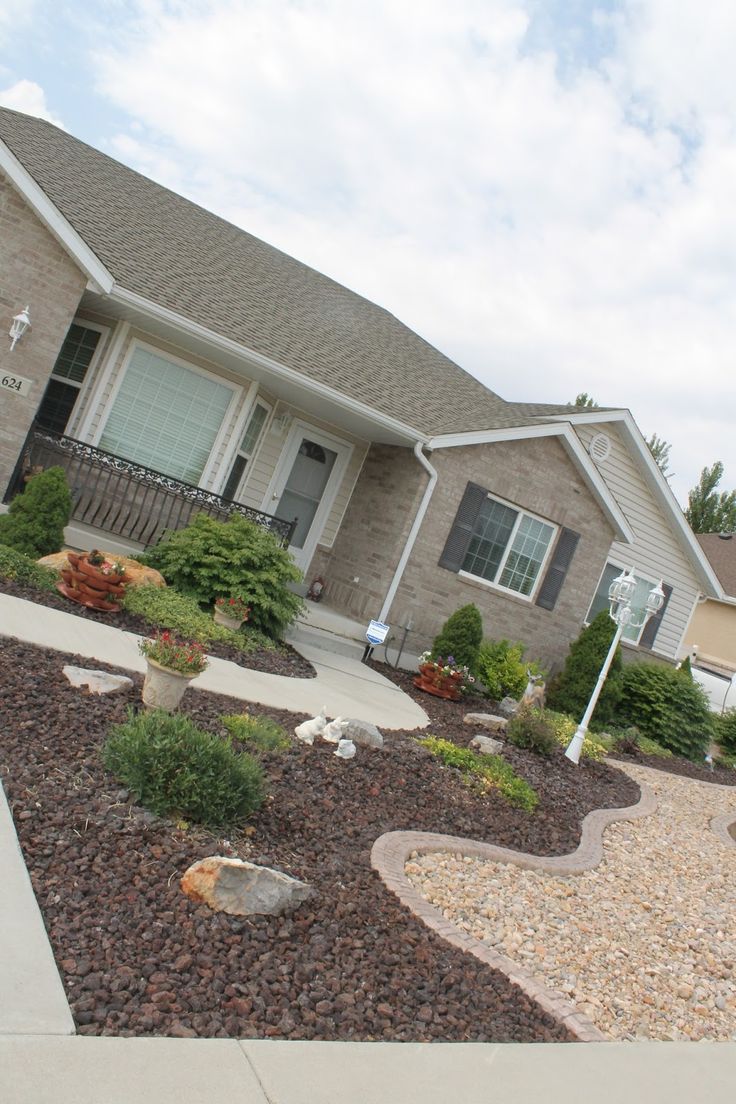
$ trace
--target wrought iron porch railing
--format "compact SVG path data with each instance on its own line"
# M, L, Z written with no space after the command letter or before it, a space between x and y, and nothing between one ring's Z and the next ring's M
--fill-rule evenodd
M183 529L199 511L224 521L234 513L238 513L271 532L284 547L288 547L296 525L296 520L290 522L246 506L68 437L42 428L34 424L28 434L4 499L6 503L22 491L29 474L57 464L65 469L72 496L72 519L141 544L148 547L159 542L165 530Z

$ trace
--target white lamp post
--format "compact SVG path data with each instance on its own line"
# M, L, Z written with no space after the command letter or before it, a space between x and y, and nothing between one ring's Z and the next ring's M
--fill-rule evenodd
M613 582L609 588L609 615L617 627L584 715L565 753L566 757L578 765L580 755L587 729L612 662L623 631L630 626L638 629L643 627L648 619L662 608L665 597L661 581L649 592L644 610L633 610L631 605L637 586L632 567L629 572L623 571Z

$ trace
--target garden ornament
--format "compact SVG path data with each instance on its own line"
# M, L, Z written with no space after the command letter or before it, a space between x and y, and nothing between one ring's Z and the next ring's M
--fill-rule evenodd
M346 739L340 739L338 746L334 753L338 757L345 759L352 759L356 754L356 747L352 740Z
M323 705L321 712L315 717L296 726L294 731L298 739L307 744L312 745L316 736L320 735L324 730L326 723L326 710Z
M328 742L338 744L342 736L343 730L348 727L349 721L341 717L337 717L332 721L328 723L320 734L322 739Z
M325 582L321 576L317 576L311 583L306 596L310 601L318 602L322 600Z
M521 700L521 705L543 709L545 702L545 694L546 684L542 679L542 675L535 675L529 667L527 671L528 682Z

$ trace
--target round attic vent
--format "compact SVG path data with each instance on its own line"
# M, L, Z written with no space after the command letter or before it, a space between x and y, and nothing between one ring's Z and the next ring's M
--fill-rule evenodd
M611 449L611 443L609 437L604 433L597 433L592 438L589 444L588 450L595 463L599 464L608 459Z

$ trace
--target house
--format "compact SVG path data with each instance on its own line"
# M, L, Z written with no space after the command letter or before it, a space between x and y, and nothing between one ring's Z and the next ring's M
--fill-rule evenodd
M687 654L695 654L700 665L706 666L730 677L736 674L736 535L732 533L698 534L697 539L722 586L723 592L721 598L705 597L696 606L684 638L684 649Z
M73 489L75 541L142 548L203 509L222 517L238 509L284 539L307 579L324 576L328 602L350 616L412 626L414 649L427 646L449 613L471 600L481 608L487 636L519 639L547 666L557 665L621 567L635 565L643 592L663 577L668 605L628 646L634 652L675 659L697 596L719 597L721 588L628 412L513 403L493 393L382 308L43 121L0 108L0 312L4 330L27 305L32 326L15 345L0 340L0 482L6 503L34 468L62 462Z

